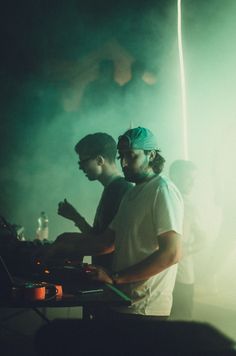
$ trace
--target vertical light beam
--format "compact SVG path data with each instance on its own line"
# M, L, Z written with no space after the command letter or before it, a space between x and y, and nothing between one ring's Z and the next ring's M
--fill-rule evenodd
M181 7L181 0L177 0L178 18L177 24L178 30L178 49L179 57L180 73L181 89L182 119L183 141L183 151L184 159L188 159L189 154L188 153L188 133L187 110L186 89L185 73L184 66L183 46L182 43L182 28Z

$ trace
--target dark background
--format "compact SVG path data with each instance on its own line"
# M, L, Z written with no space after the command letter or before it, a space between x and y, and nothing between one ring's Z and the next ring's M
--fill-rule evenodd
M78 84L91 75L89 71L91 58L106 57L106 44L112 43L112 51L125 53L124 58L131 61L136 59L145 62L148 69L157 76L157 114L156 124L144 114L142 124L157 129L160 143L169 164L173 159L181 158L181 137L175 143L174 139L179 136L180 94L178 67L176 16L177 1L172 0L120 1L64 1L54 0L48 1L32 0L10 1L1 6L0 23L1 54L0 58L1 138L0 145L1 175L0 214L10 220L25 226L28 236L33 239L38 217L41 210L48 211L51 227L51 236L52 240L62 230L72 227L56 215L57 202L67 196L74 204L79 203L91 220L101 189L93 184L89 190L86 179L77 171L76 160L73 148L78 139L89 132L101 129L112 133L115 137L129 126L131 118L127 118L122 122L117 119L110 120L107 125L97 118L86 120L81 118L78 105L69 110L65 108L65 99L71 100L81 88ZM231 93L235 83L231 73L232 64L235 57L235 23L232 19L235 13L235 2L231 0L222 1L182 0L182 6L184 47L186 48L186 70L188 75L189 107L191 118L189 130L191 158L197 161L202 169L209 168L207 182L212 179L215 158L211 156L218 144L217 140L223 126L223 117L229 127L234 119L235 111L229 113L224 109L233 107L233 99L230 94L224 97L225 107L222 105L211 110L227 91ZM119 63L117 67L123 75L123 84L127 77ZM215 137L215 141L209 142L209 137ZM203 155L208 162L203 162Z

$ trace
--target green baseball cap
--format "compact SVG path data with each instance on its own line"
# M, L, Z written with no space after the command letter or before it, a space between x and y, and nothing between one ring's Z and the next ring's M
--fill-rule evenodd
M149 129L141 127L137 127L137 128L130 129L126 131L123 135L119 136L117 148L120 149L132 149L153 150L158 150L157 140L155 136Z

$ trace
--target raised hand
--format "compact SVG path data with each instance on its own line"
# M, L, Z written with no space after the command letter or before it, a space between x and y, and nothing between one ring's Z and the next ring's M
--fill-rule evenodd
M65 201L59 202L58 207L58 214L70 220L75 221L76 221L77 217L78 217L78 213L76 209L65 199L63 200Z
M88 223L87 222L84 217L82 217L78 211L65 199L64 200L64 201L59 202L58 207L58 214L68 219L73 221L78 228L79 228L81 232L87 233L91 233L93 229L91 225Z

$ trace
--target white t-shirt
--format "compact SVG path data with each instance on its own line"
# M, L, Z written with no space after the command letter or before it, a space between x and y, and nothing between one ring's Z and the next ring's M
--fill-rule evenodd
M113 261L113 271L118 272L143 260L152 254L159 248L158 241L158 235L162 234L169 231L173 231L182 234L183 206L182 197L175 185L165 176L159 175L147 182L136 186L127 192L121 203L117 214L110 226L111 229L115 231L115 251ZM119 285L119 288L125 292L132 300L132 305L129 307L122 307L118 309L121 312L148 315L169 315L172 303L172 295L176 274L177 265L175 265L144 281Z

